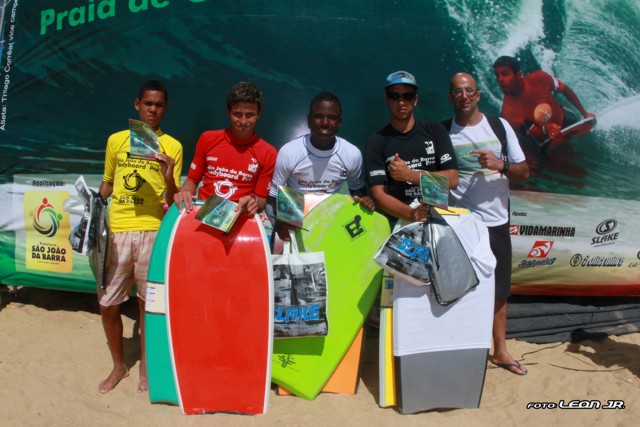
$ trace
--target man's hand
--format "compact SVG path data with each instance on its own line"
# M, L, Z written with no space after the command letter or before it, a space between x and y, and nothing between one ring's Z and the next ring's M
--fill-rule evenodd
M354 196L353 199L360 204L370 211L375 211L376 208L375 203L371 197L367 196L361 196L363 197L358 196Z
M411 169L409 169L405 161L401 159L397 153L396 153L393 160L392 159L389 165L389 171L391 178L397 181L403 181L410 182L410 177Z
M276 221L276 223L274 229L280 239L284 241L290 241L291 238L290 231L294 231L296 228L292 225L280 221Z
M166 180L173 180L175 160L171 157L163 153L157 153L153 156L158 162L161 166L162 174Z
M489 150L471 150L470 153L473 154L478 154L478 162L480 166L486 169L499 171L503 169L504 163L501 159L497 157L493 151Z
M259 208L256 197L252 195L244 196L240 198L238 202L238 206L236 207L236 211L244 210L246 215L251 216L258 212Z
M193 210L193 195L190 191L186 190L182 190L175 193L173 198L174 202L179 209L186 209L187 213Z
M428 220L429 206L430 205L422 204L421 205L411 210L410 219L411 221L416 222L427 222Z
M544 125L543 129L547 135L552 141L557 139L562 136L562 131L560 125L553 123L548 123Z

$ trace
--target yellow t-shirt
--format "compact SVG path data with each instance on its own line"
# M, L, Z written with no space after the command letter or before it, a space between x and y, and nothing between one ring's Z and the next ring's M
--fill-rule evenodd
M129 147L130 130L125 130L111 135L107 143L103 181L113 184L109 215L110 219L110 227L112 232L151 230L157 230L164 215L164 194L166 190L166 185L159 163L155 161L128 158ZM175 184L179 186L182 166L182 145L174 138L158 130L161 151L175 160L174 173Z

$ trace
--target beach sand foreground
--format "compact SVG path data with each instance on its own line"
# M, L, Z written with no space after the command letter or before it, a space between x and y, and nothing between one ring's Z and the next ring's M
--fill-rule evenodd
M367 338L362 375L357 396L322 394L313 401L287 396L277 396L272 392L270 410L266 415L250 416L226 414L182 415L177 406L149 403L147 394L137 394L139 354L135 302L128 302L124 308L125 350L132 374L106 395L98 394L97 385L110 371L111 363L94 295L20 287L17 298L3 292L0 325L2 336L0 344L0 426L288 426L400 425L475 426L511 425L525 426L554 425L585 426L593 425L622 426L635 425L640 415L640 333L574 343L535 344L514 340L508 342L511 353L529 368L529 375L521 377L491 366L487 371L480 409L446 409L402 416L395 410L378 408L377 337L373 329ZM526 409L532 402L568 405L579 398L589 400L591 406L604 405L610 400L624 401L624 409Z

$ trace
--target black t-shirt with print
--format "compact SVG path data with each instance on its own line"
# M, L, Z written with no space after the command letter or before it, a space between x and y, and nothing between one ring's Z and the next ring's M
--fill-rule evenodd
M388 167L396 152L407 164L411 170L434 171L458 168L454 150L447 130L441 124L436 123L416 121L412 130L404 134L396 131L389 123L369 139L365 151L366 178L369 186L387 184L387 193L409 205L416 198L421 197L420 187L409 183L396 181L391 178Z

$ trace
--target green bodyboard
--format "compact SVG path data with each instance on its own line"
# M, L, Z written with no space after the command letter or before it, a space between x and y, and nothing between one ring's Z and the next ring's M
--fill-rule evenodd
M373 256L384 243L390 233L388 220L382 215L370 211L343 195L337 194L326 199L310 211L305 218L303 229L296 234L300 251L309 252L324 251L328 289L328 301L327 306L329 327L327 337L288 338L274 340L274 349L272 371L272 380L300 397L311 400L319 394L344 356L364 322L380 290L382 270L373 260Z
M166 402L178 405L177 387L174 380L166 320L166 314L151 312L145 311L145 338L147 369L149 388L149 397L151 402ZM166 256L172 232L180 213L179 209L174 204L166 213L158 232L151 256L148 275L149 286L163 294L155 297L165 299L165 276Z

